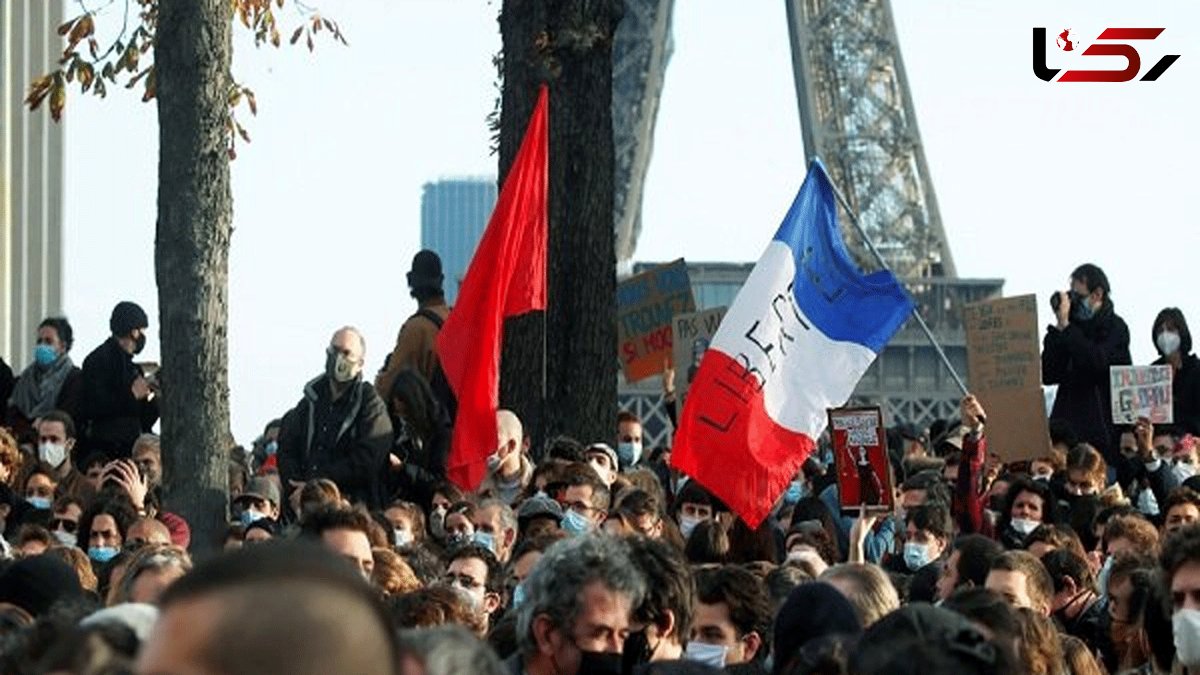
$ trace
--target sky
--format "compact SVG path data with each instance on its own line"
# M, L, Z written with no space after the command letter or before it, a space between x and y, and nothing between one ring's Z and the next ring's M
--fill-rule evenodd
M1200 137L1192 121L1200 101L1200 4L1187 0L1134 3L1110 1L892 0L896 23L927 161L959 276L1006 279L1006 295L1038 293L1043 323L1050 322L1047 293L1065 287L1070 270L1084 261L1096 262L1109 274L1117 310L1129 323L1135 363L1154 358L1149 327L1160 308L1178 305L1200 330L1200 296L1192 273L1200 247L1194 192ZM403 277L418 246L421 184L444 177L495 174L486 120L496 95L492 56L500 49L496 0L320 0L320 9L340 22L350 46L320 40L315 54L297 48L255 49L242 31L235 43L234 75L257 93L259 115L245 121L252 139L233 164L234 228L230 268L230 380L233 433L244 444L299 400L303 383L320 372L329 337L340 325L358 325L367 339L367 373L378 370L403 320L414 311ZM803 180L805 164L783 0L677 0L674 13L675 53L666 74L636 259L746 262L758 259ZM72 96L66 120L65 310L76 329L76 362L105 338L108 314L119 299L137 300L151 314L151 341L143 358L157 360L157 317L153 265L157 151L155 107L116 87L105 100ZM1095 84L1044 83L1030 71L1030 35L1033 27L1071 28L1084 42L1108 26L1166 27L1157 41L1140 44L1144 70L1163 53L1183 55L1156 83ZM1073 67L1066 54L1051 52L1052 67ZM1119 67L1108 57L1091 57L1098 67Z

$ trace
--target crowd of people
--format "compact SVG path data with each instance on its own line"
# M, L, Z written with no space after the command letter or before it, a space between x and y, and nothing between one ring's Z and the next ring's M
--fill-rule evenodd
M146 342L148 320L136 303L120 303L112 312L111 336L77 367L71 361L72 328L65 318L48 318L40 326L32 363L16 376L0 366L3 426L0 436L0 673L193 673L570 675L643 673L852 674L1031 673L1037 675L1200 672L1200 368L1182 312L1164 309L1151 327L1154 346L1173 371L1174 424L1114 426L1109 411L1108 366L1130 363L1128 328L1115 312L1108 280L1094 264L1073 271L1070 291L1059 294L1043 348L1043 380L1059 387L1050 422L1052 445L1009 463L989 448L986 420L1007 415L964 396L957 419L898 425L887 434L895 488L883 514L842 509L829 441L822 439L763 523L751 528L703 486L670 467L670 447L646 448L641 420L623 411L606 439L552 438L535 448L518 415L501 409L483 484L469 493L446 479L455 408L433 346L447 315L440 259L427 250L415 257L407 282L418 304L374 383L364 377L366 342L353 327L336 330L325 352L325 373L306 383L297 406L267 425L252 447L230 451L230 522L217 554L193 566L189 523L163 506L156 375L133 360ZM668 375L663 396L675 395Z

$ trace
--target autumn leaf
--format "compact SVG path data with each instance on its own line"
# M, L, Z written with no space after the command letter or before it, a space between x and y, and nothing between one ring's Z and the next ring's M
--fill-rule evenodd
M244 90L248 103L251 114L255 116L257 115L257 107L255 94L250 90L248 88L244 88Z
M66 101L66 88L65 81L60 77L56 77L51 88L50 99L50 110L52 118L56 122L61 120Z
M304 31L304 27L303 25L296 28L290 39L290 44L295 45L298 41L302 35Z

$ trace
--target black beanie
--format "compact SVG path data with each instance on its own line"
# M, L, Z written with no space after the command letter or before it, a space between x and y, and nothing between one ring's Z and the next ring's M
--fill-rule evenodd
M45 555L23 558L10 566L0 575L0 602L13 604L23 609L35 618L44 613L58 601L77 599L84 595L76 572L66 563L57 558Z
M147 328L149 324L147 314L138 304L128 301L122 301L114 307L110 320L110 329L113 335L122 336L127 335L135 329Z

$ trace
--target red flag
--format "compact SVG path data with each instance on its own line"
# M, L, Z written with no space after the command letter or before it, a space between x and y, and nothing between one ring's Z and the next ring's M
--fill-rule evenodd
M499 403L499 374L504 318L546 308L546 279L548 223L548 93L543 84L521 147L499 193L498 201L462 283L455 306L438 335L436 349L444 373L457 398L458 407L448 464L448 478L465 490L476 490L486 474L486 460L498 447L496 414Z

